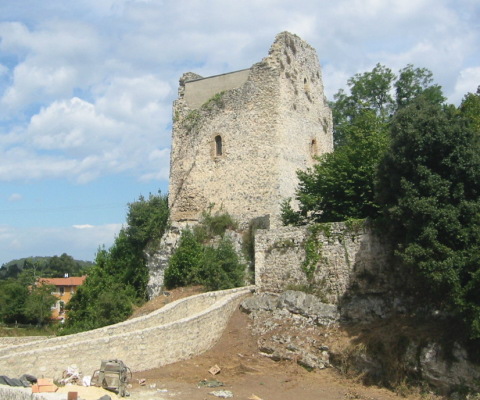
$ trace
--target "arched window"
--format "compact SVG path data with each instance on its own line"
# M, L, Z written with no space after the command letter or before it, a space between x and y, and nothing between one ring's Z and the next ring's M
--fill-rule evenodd
M318 150L317 141L314 139L312 139L310 145L310 152L312 157L314 157L318 155Z
M222 156L223 152L222 141L222 139L220 135L217 135L215 138L215 155L218 156Z

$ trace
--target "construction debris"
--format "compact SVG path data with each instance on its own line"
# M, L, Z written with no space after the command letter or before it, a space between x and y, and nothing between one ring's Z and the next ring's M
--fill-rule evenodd
M52 393L57 391L58 387L53 383L53 379L43 378L39 378L36 384L32 385L32 393Z
M200 381L197 386L200 387L207 387L212 388L224 386L224 383L217 380L209 380L203 379L205 380Z
M82 383L82 375L77 365L73 364L73 365L67 367L67 369L63 372L63 376L59 383L63 384L63 385L71 383L72 384L80 384L81 381Z
M216 375L220 373L221 371L220 367L218 365L214 365L214 366L210 368L208 372L213 375Z
M24 374L19 378L10 378L6 376L0 375L0 384L5 385L16 387L30 387L32 383L33 384L37 382L37 378L31 375Z
M210 394L217 397L222 398L230 398L234 397L232 392L227 390L223 390L219 391L215 391L208 393Z

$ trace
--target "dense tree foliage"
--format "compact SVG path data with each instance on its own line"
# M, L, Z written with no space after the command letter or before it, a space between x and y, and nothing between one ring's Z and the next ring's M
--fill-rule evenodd
M335 96L335 102L331 103L334 121L335 152L320 157L317 164L308 171L298 171L299 185L296 195L299 211L294 211L289 202L282 203L282 219L285 224L298 224L313 220L321 222L340 221L351 218L357 219L377 216L378 206L375 198L374 189L378 163L382 158L389 141L389 128L392 117L396 111L407 105L417 96L427 97L433 103L440 104L444 99L440 87L432 83L432 75L429 70L409 65L400 71L398 77L387 67L377 64L371 72L357 74L348 81L350 94L341 89Z
M327 154L319 158L318 163L312 169L298 172L299 184L297 195L300 211L295 213L287 203L283 204L283 223L299 223L313 220L319 222L342 221L349 218L361 218L372 217L376 215L378 208L374 198L374 185L378 162L382 157L388 143L388 135L387 124L380 119L372 110L367 110L358 115L348 127L344 127L345 141L335 152Z
M378 201L382 208L382 214L397 246L397 253L406 271L418 275L423 297L438 306L463 316L470 327L472 337L480 338L480 150L478 143L478 135L473 128L473 123L469 116L452 106L441 106L421 96L396 113L391 130L391 146L379 168Z
M337 147L347 143L350 127L355 124L357 118L363 118L364 112L374 112L378 120L376 124L389 122L393 114L400 108L406 105L417 96L421 94L428 97L432 102L441 103L445 100L439 85L433 84L432 72L424 68L415 68L410 64L399 71L398 77L388 68L378 63L372 71L357 74L348 80L349 94L342 89L334 95L335 101L331 103L334 126L334 142Z
M11 324L14 323L44 325L49 322L51 315L51 306L56 302L57 298L51 293L55 289L50 285L38 285L38 278L27 269L19 274L17 278L10 278L6 280L0 281L0 321Z
M33 257L13 260L3 265L0 269L0 279L18 278L19 274L23 271L29 271L37 277L51 278L58 277L64 277L67 273L71 276L78 276L85 275L93 264L92 262L76 260L71 256L65 253L61 254L63 255L50 257Z
M29 293L28 286L16 279L12 278L0 282L0 320L5 323L27 323L28 319L25 315L24 310L25 302Z
M208 212L203 214L203 219L193 230L187 229L183 231L177 249L169 260L169 264L165 272L165 284L167 288L171 288L195 284L202 284L209 290L227 289L244 285L245 266L241 263L231 240L224 235L226 229L234 227L235 223L228 214L220 214L212 215ZM211 239L220 236L220 240L210 244Z
M78 290L67 306L68 316L65 328L66 333L95 328L122 321L127 318L131 313L133 305L143 302L147 297L146 288L148 281L148 270L146 264L146 252L151 243L159 240L167 228L169 214L167 200L167 196L159 195L150 195L148 199L140 197L138 201L129 204L126 227L122 228L110 249L100 248L96 257L96 265L91 269L85 282Z
M480 139L480 86L478 86L476 93L468 93L464 98L460 106L460 110L462 114L467 120L471 127Z
M57 302L57 297L52 294L55 290L55 286L46 284L39 283L30 287L28 296L26 298L24 305L24 314L29 321L35 321L38 326L49 323L51 315L51 307Z
M356 75L348 81L350 93L340 90L332 103L336 147L334 153L319 158L319 163L309 171L298 173L300 184L296 195L300 211L294 211L288 202L283 204L283 218L285 223L302 223L312 221L338 221L350 218L374 217L390 236L405 275L413 277L422 304L436 307L464 320L472 338L480 339L480 88L474 93L467 94L459 108L452 105L445 105L441 87L433 83L431 71L409 65L400 71L397 78L388 68L378 65L370 72Z

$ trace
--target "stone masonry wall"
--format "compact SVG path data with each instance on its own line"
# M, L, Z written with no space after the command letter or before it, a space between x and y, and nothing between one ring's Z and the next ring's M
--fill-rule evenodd
M63 371L71 364L77 364L84 374L90 374L99 367L102 359L121 359L134 371L154 368L191 357L207 350L219 339L232 313L242 299L251 292L252 287L247 287L215 292L210 292L177 301L151 314L103 328L70 336L58 337L2 349L0 355L0 369L4 375L15 377L27 373L40 377L60 378Z
M296 171L313 166L314 156L333 150L333 142L331 113L324 96L319 62L315 50L296 35L284 32L277 36L268 56L244 72L249 77L239 87L219 92L199 107L193 107L186 99L190 83L197 85L202 83L198 76L190 73L184 75L180 81L179 96L174 105L169 197L172 225L187 221L197 221L202 212L212 203L219 209L227 211L241 223L245 224L253 218L270 215L273 226L279 219L281 202L284 198L293 197L297 183ZM216 136L221 138L222 152L217 155Z
M274 230L258 230L255 239L255 283L262 291L281 292L290 287L308 285L307 276L301 267L305 259L305 243L314 235L318 242L317 253L320 257L314 276L315 286L321 289L322 294L329 303L339 304L346 295L357 294L374 294L387 292L391 287L388 277L387 270L389 266L388 249L381 239L366 225L348 226L344 223L332 223L302 227L285 227Z
M44 340L49 337L41 336L27 336L23 337L0 337L0 349L7 348L18 345L27 343L31 343L37 341L38 341Z
M197 109L214 95L221 92L237 88L243 85L248 78L250 70L246 68L246 70L237 71L206 78L199 78L185 82L185 87L184 98L186 103L190 109Z

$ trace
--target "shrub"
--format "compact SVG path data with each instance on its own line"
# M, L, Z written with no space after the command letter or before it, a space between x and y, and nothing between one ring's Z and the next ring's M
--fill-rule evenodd
M195 284L203 284L208 290L218 290L241 286L244 282L245 266L241 263L231 240L224 236L226 229L235 227L236 223L229 214L218 214L212 215L209 211L204 213L201 221L193 230L187 229L182 232L179 245L169 261L168 267L165 271L164 282L168 289ZM208 244L211 239L218 236L222 238L214 245Z

